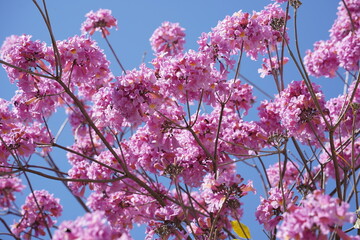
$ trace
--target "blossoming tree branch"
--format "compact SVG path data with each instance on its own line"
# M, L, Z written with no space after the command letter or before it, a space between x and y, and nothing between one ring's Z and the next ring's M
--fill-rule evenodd
M240 10L218 22L211 31L200 36L197 50L184 50L185 30L179 23L164 22L149 38L154 54L150 64L142 64L133 70L127 69L111 46L110 32L119 25L109 10L90 11L81 27L82 34L63 40L55 39L46 3L34 1L51 37L51 44L32 39L31 35L10 36L5 39L0 51L0 61L9 79L18 89L10 101L0 99L0 236L16 239L131 239L131 230L138 225L146 225L145 239L251 239L251 226L245 224L242 217L248 209L243 199L254 192L253 181L263 182L264 190L260 189L259 204L253 215L264 230L263 239L360 239L359 189L360 171L360 92L359 88L360 30L360 0L343 0L339 2L337 17L329 32L329 39L316 42L313 49L304 53L300 51L297 36L297 12L301 10L301 2L297 0L277 0L257 12L248 13ZM243 118L254 105L253 85L243 80L239 71L243 58L264 59L259 71L260 76L272 79L278 93L259 103L257 110L260 120L248 121ZM47 179L62 182L86 214L70 221L57 221L66 205L48 189L35 189L28 174L35 174ZM52 129L48 121L59 108L65 109L72 134L72 145L68 146L58 141L58 129ZM327 99L322 87L314 83L316 77L337 78L345 83L337 98ZM115 76L111 71L108 59L91 36L99 33L114 55L122 74ZM55 148L65 152L71 168L61 170L52 152ZM284 78L284 69L290 61L297 67L298 79L293 81ZM256 169L260 175L244 180L239 164L246 164ZM16 200L16 195L27 187L31 192L21 204ZM50 164L46 167L41 166L31 157L36 155ZM277 163L269 165L267 159L277 159ZM289 29L295 32L294 38L290 39Z

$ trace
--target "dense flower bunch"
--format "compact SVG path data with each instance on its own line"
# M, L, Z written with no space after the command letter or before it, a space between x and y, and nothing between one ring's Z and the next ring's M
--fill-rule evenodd
M349 206L346 202L343 202L336 198L332 198L321 191L317 190L310 194L305 199L301 201L301 205L291 205L288 210L283 216L284 219L278 230L277 236L281 239L327 239L326 236L331 232L342 232L341 227L348 222L353 222L355 216L352 212L348 212Z
M116 27L117 29L117 22L116 18L113 17L112 14L111 10L105 9L99 9L99 10L95 12L91 11L84 16L87 17L86 21L82 24L81 29L83 34L88 33L91 35L93 35L95 31L100 31L102 32L102 36L105 37L110 34L108 28Z
M163 22L161 26L155 30L153 34L150 39L150 43L155 54L166 55L171 56L176 55L182 52L184 48L185 40L185 32L184 34L185 29L180 26L179 23Z
M314 50L312 51L308 50L307 54L304 59L304 62L310 74L317 77L323 76L328 77L334 77L339 66L349 71L355 71L359 69L360 51L359 31L360 23L360 3L356 0L348 0L344 1L340 1L337 14L338 16L330 30L330 39L325 41L319 41L314 44Z
M338 161L340 168L340 172L342 176L344 176L344 172L348 171L353 167L359 167L360 165L359 157L360 151L360 140L356 139L353 143L348 140L350 139L336 139L334 145L335 143L336 154L337 152ZM325 149L321 154L319 159L320 163L324 165L325 174L330 177L335 178L335 173L334 164L329 157L329 151L331 151L330 144L326 142ZM345 143L341 141L346 141Z
M110 69L110 63L103 51L91 36L96 31L100 31L108 44L109 29L117 26L117 21L108 10L90 11L81 27L82 35L59 41L52 40L52 47L40 41L33 41L30 35L12 36L6 39L0 50L1 61L11 83L16 83L18 90L10 101L0 99L0 208L7 214L16 214L18 218L12 227L2 221L11 236L24 239L48 237L55 239L131 239L131 230L137 225L146 225L145 239L236 239L231 227L241 238L247 230L235 229L233 222L245 228L248 193L255 192L252 180L244 180L247 167L255 169L260 175L264 191L255 212L255 218L267 232L269 239L325 239L332 234L344 239L357 239L343 230L344 224L353 224L357 193L360 145L359 137L360 131L359 48L359 0L342 0L338 9L338 17L330 31L330 40L315 42L313 53L308 51L303 64L298 64L302 79L289 80L284 71L285 64L296 59L286 57L285 50L290 41L287 32L289 7L300 8L301 2L296 1L277 0L260 11L246 12L240 10L222 20L209 32L201 34L197 50L184 50L185 30L178 23L164 22L151 36L150 43L154 53L154 59L132 70L125 70L116 56L123 75L115 76ZM55 227L56 219L61 215L62 207L59 200L45 190L31 190L20 210L14 203L16 193L23 190L20 177L28 172L67 183L67 187L87 213L73 221L65 221ZM262 100L257 107L259 119L251 120L253 107L256 102L253 89L258 86L246 83L240 72L240 64L246 56L255 61L260 55L264 61L259 70L260 77L272 76L278 92L273 98ZM307 71L314 76L336 77L339 66L347 72L346 87L343 94L327 100L320 86L308 77ZM65 110L72 142L64 144L58 136L66 128L62 125L56 136L52 133L53 123L48 120L58 109ZM52 156L51 149L65 149L70 168L61 170Z
M221 75L213 66L212 62L203 53L190 50L186 53L177 55L176 57L171 58L159 56L152 62L155 68L156 74L158 77L158 81L162 86L158 91L165 96L174 97L184 103L188 101L200 100L201 92L203 91L208 94L211 94L214 84L221 79ZM207 81L203 81L203 79L207 79Z
M216 27L209 34L203 34L198 42L200 46L200 50L209 56L210 59L217 60L225 59L223 60L232 67L234 62L231 60L230 56L236 54L240 51L244 50L255 60L259 54L267 53L267 49L274 50L276 44L282 41L282 38L280 32L282 33L284 24L288 17L280 6L276 4L270 4L263 10L252 14L240 11L235 13L231 16L227 16L224 20L220 21Z
M316 99L321 108L320 110L317 107L309 92L308 86L306 86L305 81L293 81L289 86L276 97L276 101L279 101L279 105L282 110L279 114L281 119L281 125L287 129L289 134L298 138L300 142L319 145L319 140L324 140L324 133L325 127L322 123L321 111L324 111L325 100L324 95L321 91L319 85L312 84L312 86Z
M21 113L19 117L19 109L15 107L14 111L10 111L10 102L3 99L1 99L0 117L1 129L0 127L1 138L0 147L1 151L0 156L0 166L8 166L12 165L8 161L9 156L13 154L21 156L28 157L35 152L36 148L38 144L48 144L51 138L51 134L47 131L46 127L37 122L31 123L27 123L27 119ZM41 152L46 153L49 149L44 147ZM19 119L21 115L25 118L22 118L24 122L20 122ZM4 169L0 169L1 173Z
M280 188L276 187L270 189L269 193L269 197L265 199L266 198L260 197L260 204L257 208L255 215L258 222L263 225L265 230L273 233L276 227L283 218L283 214L285 213L285 206L295 202L293 198L294 193L288 190L282 192Z
M45 43L41 43L40 41L32 41L31 38L32 36L26 34L19 36L13 35L7 38L4 42L1 48L1 58L5 61L20 68L27 70L39 68L43 66L42 60L44 60L45 56L46 47ZM20 89L24 90L31 89L34 81L36 77L32 75L18 69L8 66L4 66L8 75L10 81L13 83L18 79L18 85Z
M118 77L116 83L109 86L101 88L93 97L94 107L94 112L93 116L101 127L106 126L111 126L118 130L125 126L136 126L147 119L149 115L153 113L156 105L158 105L160 97L156 95L159 87L155 85L156 78L153 70L141 65L139 70L128 71L126 75Z
M280 164L278 163L272 165L266 170L269 180L271 186L276 187L279 185L286 186L286 187L294 183L297 179L296 179L299 174L299 169L297 164L292 162L287 162L286 165L282 162Z
M7 209L11 207L16 198L14 194L17 192L21 192L25 187L22 183L20 178L13 176L9 175L7 176L0 177L0 209Z
M63 67L63 81L74 91L77 87L78 95L87 100L91 98L91 96L95 94L99 88L105 85L111 79L112 75L109 68L109 62L101 49L97 45L96 41L84 36L76 36L68 38L67 40L57 42L57 46L61 56L61 63ZM54 69L56 64L53 59L49 59Z
M296 136L302 143L320 145L319 141L324 141L325 137L324 132L326 128L320 111L325 111L325 99L324 95L321 91L319 85L311 84L318 103L322 109L319 110L309 91L305 81L293 81L288 86L288 87L278 94L272 102L263 102L259 109L259 115L261 118L258 125L262 126L269 133L268 138L275 134L282 134L286 137L291 136ZM285 133L280 130L282 129L286 129Z
M22 217L19 222L15 223L12 227L13 232L16 236L20 237L20 236L24 239L30 239L33 234L37 237L46 235L45 230L53 226L56 222L55 218L60 216L62 212L62 207L59 199L53 197L53 195L44 190L36 190L27 197L25 203L22 207Z
M358 106L360 102L360 90L355 81L349 87L347 93L342 94L335 98L331 98L331 99L327 101L325 107L329 110L328 117L331 123L335 124L335 123L339 122L340 118L342 117L341 121L339 125L334 134L339 138L342 135L346 137L352 134L352 129L358 129L360 126L360 122L356 121L360 116L360 111L358 111ZM342 109L344 105L350 105L350 107L346 109Z
M227 174L225 171L221 176L215 179L213 175L205 175L204 182L201 187L202 191L202 196L208 207L208 211L213 213L217 213L219 211L224 211L225 208L228 208L228 211L236 211L231 213L232 218L241 218L242 214L242 210L240 207L241 204L238 199L246 195L251 191L255 191L250 181L248 184L240 184L243 180L240 175Z
M313 75L319 77L319 76L332 77L336 76L336 71L339 65L338 54L337 56L335 43L329 40L327 41L319 41L314 44L314 48L313 52L308 51L305 59L305 63L307 67L309 72Z
M330 33L330 37L333 39L341 40L342 39L349 35L350 32L353 32L359 29L360 25L359 21L360 13L360 5L358 1L356 0L345 0L347 1L342 2L343 1L339 2L338 12L337 13L337 17L333 25L329 31ZM350 19L349 13L350 12L351 17ZM345 2L346 6L345 7L344 3Z
M51 73L52 69L46 63L50 53L45 43L42 43L38 41L32 41L30 35L16 36L14 35L6 39L1 49L1 58L7 62L18 67L19 68L13 68L8 66L4 66L7 72L10 82L16 82L19 89L14 96L12 101L16 109L16 115L22 119L29 119L30 122L34 118L40 120L42 116L47 117L51 115L59 104L59 96L62 90L58 84L45 77L41 76L44 74ZM25 71L33 71L41 75L36 75L30 74Z
M105 219L104 212L96 211L94 212L85 214L84 216L78 218L74 221L65 221L60 224L59 228L55 232L53 238L54 240L73 239L83 239L81 240L92 239L104 240L113 239L132 239L126 235L120 235L115 231L107 224Z

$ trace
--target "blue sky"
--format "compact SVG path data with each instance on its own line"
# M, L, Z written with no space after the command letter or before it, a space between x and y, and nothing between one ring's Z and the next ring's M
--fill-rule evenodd
M236 0L210 1L198 0L194 1L188 0L179 1L159 0L140 0L130 1L108 0L101 1L97 0L64 0L60 1L48 1L47 4L52 23L55 36L59 41L80 33L80 25L85 19L84 15L91 10L95 11L101 8L111 9L118 21L119 31L112 30L109 39L126 69L134 69L140 64L145 53L145 62L150 62L152 58L152 53L149 42L152 32L164 21L179 22L186 30L186 49L197 49L196 41L202 32L207 32L226 16L240 10L251 12L252 10L259 11L266 5L273 2L269 0ZM18 0L16 1L0 1L0 42L12 34L18 35L25 34L33 35L33 40L40 40L49 43L49 36L40 15L31 0ZM339 1L329 0L304 0L298 14L300 42L301 50L304 54L306 50L312 48L312 44L317 40L328 39L328 31L336 17L336 9ZM47 187L54 192L57 197L61 197L66 209L61 220L73 219L78 215L83 215L82 211L65 191L61 184L55 184L49 180L44 181L34 177L36 189ZM256 69L261 66L261 61L256 62L245 60L243 64L241 73L246 76L264 89L272 96L275 92L271 78L260 79ZM261 192L254 196L250 196L245 210L244 223L249 225L255 239L261 239L265 237L254 221L254 208L257 206L249 202L258 202ZM0 97L10 100L16 88L8 82L5 72L0 68ZM327 89L333 88L326 97L336 96L342 91L338 89L339 79L319 79L315 80ZM109 50L99 33L95 33L94 38L99 41L99 46L103 48L112 63L112 69L115 75L121 72L118 68ZM238 172L244 175L245 179L256 178L256 172L241 165ZM291 70L285 74L286 84L293 80L301 80L300 75ZM67 164L64 156L54 154L57 161ZM258 101L265 97L255 90L254 94L258 97ZM65 144L70 145L69 139L63 138ZM61 113L57 114L62 121L65 117ZM135 239L141 239L143 235L136 235ZM256 116L250 114L250 118Z

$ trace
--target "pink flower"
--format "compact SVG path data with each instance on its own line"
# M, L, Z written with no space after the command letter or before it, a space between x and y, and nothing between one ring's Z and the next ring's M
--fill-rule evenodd
M350 32L346 37L341 40L337 46L338 55L339 63L340 66L349 71L353 71L351 70L357 71L359 70L360 50L360 30L359 30L355 32Z
M0 209L6 209L12 206L12 202L16 200L15 199L14 193L16 192L20 192L26 187L21 183L21 179L15 176L9 175L5 175L1 177L0 178ZM7 174L4 172L2 172L4 170L2 169L1 174Z
M109 179L115 178L116 174L117 174L122 170L120 163L118 162L110 151L102 151L96 158L96 160L105 165L101 165L95 162L92 162L87 169L87 177L90 179L98 180ZM92 191L94 189L100 191L104 189L105 189L108 184L106 183L90 183L90 187ZM114 149L114 151L119 155L117 156L121 156L121 153L119 149ZM110 167L119 171L118 173L114 170L110 169Z
M222 129L220 137L224 142L221 143L222 148L221 150L239 157L240 158L250 155L254 154L254 151L260 150L262 148L267 145L267 134L256 122L252 121L245 121L239 117L237 113L231 111L227 110L224 114L222 125Z
M328 195L325 195L321 190L316 190L311 194L307 195L305 199L301 201L301 206L292 205L289 207L287 212L283 214L283 223L278 227L277 237L281 239L307 239L311 240L320 239L326 239L326 235L334 231L346 223L352 223L355 219L355 214L351 212L348 212L349 204L345 202L342 202L338 199L332 198Z
M221 74L214 68L214 65L211 60L202 52L196 52L190 49L188 52L171 57L167 57L159 56L152 61L155 68L155 73L158 79L156 84L159 86L159 93L166 97L175 97L182 103L189 101L200 100L201 92L204 91L204 97L207 98L207 95L212 94L214 85L221 78Z
M82 24L81 29L81 30L84 35L87 31L91 36L96 31L100 31L102 32L102 36L105 37L111 33L108 30L108 28L116 27L117 29L117 21L111 14L111 10L105 9L100 9L96 12L91 11L84 16L87 17L86 21Z
M282 38L280 32L283 28L283 24L288 17L278 4L269 4L265 9L260 12L255 12L252 14L240 11L236 12L231 16L227 16L214 27L210 33L203 33L198 42L200 51L207 55L214 62L224 60L227 65L232 68L235 62L231 58L231 56L236 54L240 51L244 51L253 59L257 59L258 54L263 54L267 52L267 49L274 52L276 44L282 41ZM276 30L272 26L275 21L279 23Z
M295 163L288 161L285 168L284 169L284 164L282 161L280 164L280 168L278 162L268 168L267 168L266 172L268 176L270 183L272 187L276 187L280 184L281 184L285 187L289 186L290 185L296 181L300 173L298 166ZM280 172L282 173L283 177L281 183L280 180Z
M235 112L243 111L242 116L245 116L253 105L256 99L256 98L253 94L253 87L248 84L242 84L240 80L231 79L227 81L218 81L215 85L215 94L212 94L209 100L205 99L207 101L213 106L219 106L219 100L225 101L224 100L228 99L227 104L226 102L225 108L230 109Z
M353 81L350 85L347 93L331 99L327 101L325 106L328 110L327 116L329 120L332 124L335 124L341 116L343 117L338 127L334 133L338 137L351 135L353 128L356 129L360 128L360 121L354 120L360 118L360 111L353 112L352 107L348 108L344 115L342 116L343 112L343 108L349 104L356 103L360 103L360 87L354 89L356 85L356 81ZM354 98L352 102L353 103L349 103L350 96L354 95Z
M102 50L98 47L97 42L85 36L74 36L65 40L57 42L57 46L61 56L62 72L63 70L62 80L68 85L70 89L74 91L78 90L78 95L86 100L90 100L92 96L97 92L99 88L106 86L113 76L109 68L110 64ZM49 61L54 68L56 63L51 59ZM49 48L50 55L53 55L52 48Z
M337 52L336 42L331 40L325 41L319 41L314 44L314 50L312 51L308 50L304 59L304 63L307 69L311 75L318 77L323 76L333 78L336 74L336 70L338 69L339 63L337 56Z
M92 96L94 102L93 113L93 117L96 121L99 127L111 126L120 131L122 127L129 126L135 127L148 119L150 115L154 112L154 108L162 102L163 100L160 94L158 93L159 87L155 85L156 79L154 71L142 65L141 65L139 70L128 71L126 75L117 77L115 82L111 86L100 88L98 92Z
M36 76L32 74L4 65L4 67L11 83L16 82L19 88L12 100L15 106L15 112L18 117L25 120L25 121L31 118L42 119L42 117L47 117L51 115L59 104L59 97L63 90L58 83L45 77ZM32 41L30 35L26 35L16 36L14 35L7 38L1 48L1 57L7 62L20 68L45 75L48 75L53 72L52 67L45 62L47 61L53 61L53 55L49 54L46 44L39 41Z
M140 167L151 172L167 176L174 181L178 181L181 177L185 183L191 186L200 186L202 178L209 170L210 161L206 156L203 150L194 142L193 138L189 132L177 129L173 129L174 127L170 122L157 114L154 114L149 122L143 127L139 128L137 132L126 142L128 157L128 163L136 168ZM204 126L202 121L203 117L199 117L198 123L194 127L194 131L201 131L199 136L205 145L213 146L213 139L210 134L204 135L201 133L210 127ZM178 115L177 113L178 109L174 108L168 108L173 110L173 117ZM211 128L215 131L215 125ZM218 161L222 161L222 156Z
M274 187L269 190L269 197L265 200L262 196L260 199L260 204L257 209L255 213L256 218L259 223L264 225L265 230L273 232L277 225L283 218L283 213L285 212L284 205L287 206L291 203L295 203L295 199L293 197L293 192L289 191L290 190L285 189L283 194L280 188Z
M156 55L160 55L173 56L178 54L182 52L184 48L185 39L185 32L184 34L185 29L181 27L178 23L163 22L161 26L155 30L153 34L150 39L151 46Z
M212 29L212 32L203 35L199 43L200 45L200 50L208 54L210 58L214 60L224 58L227 64L231 65L230 56L235 54L244 48L249 50L255 48L259 47L259 41L261 38L261 27L256 18L251 18L251 14L240 11L235 13L231 16L227 16L221 22L220 20L216 27ZM211 40L207 43L205 43L209 40L207 39Z
M217 178L215 178L213 173L207 174L203 179L203 183L200 189L199 195L193 196L200 205L199 210L205 213L200 215L196 220L197 225L195 227L196 235L201 235L205 239L210 239L209 236L210 229L215 228L219 230L217 237L217 239L226 239L227 233L221 230L231 228L230 222L231 218L236 219L241 219L243 212L242 204L239 200L251 191L255 192L255 191L250 180L247 184L242 183L243 179L240 175L235 173L234 164L228 168L220 170ZM217 216L216 226L212 226L212 216ZM204 212L204 207L206 207L206 211ZM195 221L192 225L194 225Z
M63 239L72 240L81 240L94 239L101 240L116 239L120 239L119 237L130 240L131 239L126 233L122 234L116 231L109 226L105 216L104 212L100 211L95 211L91 213L86 213L84 216L80 217L73 221L63 221L55 232L53 238L55 240L65 240Z
M122 179L124 180L114 182L105 189L99 189L100 191L93 192L88 199L87 204L91 209L96 210L104 211L107 218L112 228L121 233L128 233L132 228L134 223L143 224L149 222L149 219L154 219L154 214L161 206L153 197L147 194L147 190L140 188L130 179ZM150 187L161 196L162 195L166 196L168 192L162 184L154 184ZM161 211L157 214L161 215Z
M281 136L282 133L286 137L286 133L281 125L280 110L280 103L277 101L269 101L265 100L260 103L260 105L258 108L258 114L261 120L257 122L260 127L265 131L268 138L274 136ZM273 142L268 139L268 140L271 144Z
M204 199L207 205L208 212L217 213L220 211L233 213L232 215L234 218L242 216L242 209L240 209L241 204L239 200L241 198L248 194L251 191L255 192L255 190L252 186L252 182L250 180L247 185L242 183L243 179L240 175L234 173L233 169L229 169L222 171L216 180L213 174L207 174L204 178L204 182L201 187L201 195Z
M360 138L354 139L354 147L351 142L347 142L346 143L347 139L351 139L351 135L345 136L343 134L343 137L339 139L335 139L334 142L337 160L339 165L338 169L341 176L339 177L343 178L345 171L351 171L351 168L354 167L356 168L360 166L360 158L358 157L360 153ZM319 158L320 163L324 164L324 171L326 175L330 177L335 178L335 174L334 163L331 156L328 155L329 151L331 154L330 143L325 143L325 150L321 154Z
M20 36L12 35L5 40L0 50L1 59L11 64L24 69L29 70L35 71L41 69L38 67L45 67L45 65L42 61L44 60L46 53L46 44L39 41L31 41L31 35L22 35ZM3 65L8 75L10 82L13 83L18 79L18 85L21 89L26 90L29 88L33 88L34 82L38 79L32 75L11 67Z
M55 217L59 217L62 211L62 207L59 199L55 198L45 190L36 190L27 197L24 205L22 205L22 212L21 210L22 217L19 221L12 226L12 230L15 235L24 239L30 239L32 235L39 236L44 236L46 235L45 231L46 227L52 227L56 222Z
M267 53L267 45L270 51L276 51L276 45L283 40L282 33L284 30L285 22L291 17L285 14L287 13L281 8L279 4L273 3L265 6L263 10L254 14L253 18L258 18L259 23L262 27L262 31L261 36L262 36L261 45L257 51L260 53ZM286 31L285 32L285 38L289 41Z
M166 206L158 208L155 212L153 220L151 220L146 230L147 235L146 235L145 239L152 239L155 234L161 237L161 239L167 239L173 236L179 239L185 239L187 233L178 229L176 224L184 218L184 214L182 208L175 204L170 204Z
M13 111L16 116L20 119L25 122L30 122L34 120L42 121L43 117L48 117L52 115L60 104L61 100L60 95L63 91L59 84L55 82L51 81L47 79L42 79L43 81L39 82L37 87L27 91L19 90L16 91L15 94L11 100L14 106Z
M89 178L87 174L90 163L89 163L85 161L78 161L68 172L69 178L74 179L87 179ZM83 197L87 184L86 182L69 181L68 184L69 188L71 189L73 194L77 196Z
M12 129L8 132L2 136L3 141L0 144L1 147L5 147L6 151L8 152L12 151L20 156L25 156L27 157L34 153L36 148L38 144L49 144L52 136L47 131L46 127L37 122L28 125L19 123L14 124ZM43 148L43 154L51 149L50 148Z
M301 142L305 144L313 144L320 147L318 140L325 141L325 126L319 111L316 106L310 94L304 81L294 81L289 84L287 88L282 91L275 99L280 104L279 114L281 121L281 125L287 129L289 134L297 138ZM312 84L313 90L322 111L325 111L325 95L320 91L320 85Z
M331 39L336 39L334 40L340 41L344 38L352 31L356 31L359 29L360 25L360 4L358 0L345 0L347 7L350 12L352 19L352 23L351 21L347 10L344 5L343 1L339 1L339 3L337 15L338 16L330 30L330 35ZM354 25L354 30L353 28Z
M17 127L17 121L16 117L9 107L10 106L10 102L9 102L4 99L0 98L0 133L2 136L4 140L10 135L13 130L13 129ZM7 166L8 164L8 158L11 154L8 150L7 144L4 144L4 143L4 142L0 142L0 166ZM6 143L10 143L8 142L5 141L5 143Z

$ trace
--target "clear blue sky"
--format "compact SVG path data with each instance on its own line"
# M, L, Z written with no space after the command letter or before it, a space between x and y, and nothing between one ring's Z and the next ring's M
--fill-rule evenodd
M49 0L47 4L55 35L59 41L80 33L80 25L85 19L84 15L91 10L97 10L101 8L111 9L118 21L119 31L112 30L109 39L119 56L125 68L132 69L138 66L146 51L145 62L151 61L152 53L149 43L149 39L153 31L164 21L179 22L186 30L186 49L197 49L196 41L202 32L207 32L226 16L240 10L251 12L253 10L259 11L266 5L273 2L269 0L225 0L221 1L187 0L178 1L164 0L138 0L130 1L108 0L101 1L97 0L63 0L59 1ZM38 39L49 43L49 36L40 15L31 0L23 0L9 1L1 0L0 5L0 42L12 34L18 35L25 34L33 35L33 40ZM312 46L315 41L328 38L328 31L336 17L336 9L339 1L331 0L303 0L303 4L299 10L299 29L301 48L303 53ZM65 208L64 213L60 220L74 219L83 213L77 203L65 192L61 184L55 184L49 180L42 180L36 179L34 188L39 189L46 187L58 197L60 197ZM255 62L245 61L242 67L242 74L246 76L273 95L275 91L271 78L261 79L257 73L257 68L261 66L261 61ZM244 223L249 225L255 239L264 239L265 237L254 221L254 209L261 193L256 194L258 195L246 197ZM5 72L0 68L0 97L10 100L16 87L9 84ZM239 165L239 171L246 179L257 178L256 172ZM104 48L107 55L111 61L115 63L105 43L98 32L93 35L99 42L100 47ZM332 79L320 79L316 81L322 85L334 88L340 80ZM290 71L286 76L286 83L295 80L300 80L300 75ZM63 155L55 153L55 159L60 162L67 163ZM259 92L253 91L259 100L265 98ZM113 74L119 74L120 70L113 64ZM62 139L66 146L71 144L68 139ZM135 239L141 239L143 235L134 235ZM331 91L331 94L336 95L341 91ZM65 118L60 116L61 121ZM255 185L260 189L260 185ZM18 202L19 206L23 202ZM0 225L0 230L4 227Z

